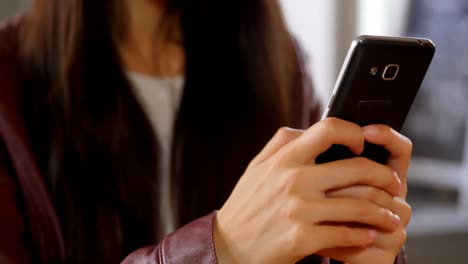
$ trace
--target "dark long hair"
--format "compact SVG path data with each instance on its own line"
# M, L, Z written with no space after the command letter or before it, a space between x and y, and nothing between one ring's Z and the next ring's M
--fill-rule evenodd
M22 26L23 82L23 110L34 151L49 187L62 225L69 263L114 263L136 248L157 242L161 235L157 195L159 146L147 117L134 96L121 65L113 40L110 23L110 1L92 0L37 0ZM186 60L185 85L181 106L176 123L173 147L171 188L179 226L220 207L227 198L249 161L267 141L279 126L290 124L290 87L297 84L298 65L293 44L284 24L278 3L272 0L245 0L229 1L207 0L168 0L169 10L177 13L181 23Z

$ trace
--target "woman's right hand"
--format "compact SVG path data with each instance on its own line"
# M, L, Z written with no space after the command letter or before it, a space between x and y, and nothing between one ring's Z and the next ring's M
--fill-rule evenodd
M377 235L375 229L392 231L399 227L399 218L390 211L367 199L351 198L332 198L325 196L328 191L359 185L371 186L384 190L393 196L398 196L402 189L401 182L393 169L364 158L356 158L315 165L315 158L326 150L333 144L347 145L355 154L360 154L364 147L364 135L361 127L347 121L331 118L319 122L306 131L294 130L282 128L250 164L229 198L217 215L214 227L214 239L218 263L294 263L307 256L329 248L346 247L364 247L371 244ZM360 223L373 228L351 227L346 223Z

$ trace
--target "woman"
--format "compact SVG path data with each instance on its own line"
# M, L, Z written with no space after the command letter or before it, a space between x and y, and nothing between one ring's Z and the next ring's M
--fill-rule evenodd
M300 58L283 22L278 4L270 0L215 1L161 0L37 0L26 15L3 25L0 35L0 126L1 144L0 198L2 208L0 256L8 263L116 263L125 259L125 263L292 263L311 255L304 263L324 263L331 259L353 263L393 263L405 240L405 228L410 218L410 210L404 199L406 194L405 181L411 149L410 141L385 126L360 127L338 119L323 120L305 131L282 128L268 141L281 126L304 127L317 120L319 109L310 97ZM362 152L364 140L385 146L392 154L386 166L360 158L320 165L314 165L315 157L333 144L347 145L357 154ZM185 225L167 237L163 235ZM220 207L219 213L209 213Z

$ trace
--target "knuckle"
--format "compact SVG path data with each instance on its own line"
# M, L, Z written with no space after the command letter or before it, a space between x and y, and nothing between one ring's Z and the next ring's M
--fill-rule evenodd
M324 136L329 137L333 137L333 136L336 132L338 125L338 119L334 118L328 118L320 122L320 127L319 127Z
M404 136L406 144L405 145L405 151L408 155L412 155L411 154L413 150L413 144L411 140L409 138L405 137Z
M335 117L331 117L327 118L323 121L331 125L332 127L336 127L340 122L342 122L341 120Z
M379 190L379 189L372 187L366 187L365 195L368 200L373 201L377 200L380 196L381 194Z
M286 209L285 215L288 220L294 222L298 221L299 220L299 216L302 207L298 201L294 200L293 199L288 205Z
M283 141L289 138L292 133L292 132L289 128L285 127L282 127L277 130L276 135L277 140L282 141Z
M296 192L297 188L300 184L300 171L297 169L290 169L285 172L284 173L282 182L281 186L281 190L285 193L289 195L294 195Z
M383 188L388 192L394 193L398 191L395 191L400 189L401 181L395 171L389 167L385 166L380 166L379 171L379 177L375 180L378 180ZM375 175L367 175L370 177L375 177Z
M398 132L391 128L389 128L388 133L394 136L396 135L396 136L402 144L401 143L402 149L404 154L409 155L411 155L413 147L413 144L411 140L407 137Z

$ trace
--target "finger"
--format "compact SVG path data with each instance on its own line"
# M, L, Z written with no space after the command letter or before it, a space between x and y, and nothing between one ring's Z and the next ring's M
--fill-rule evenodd
M357 155L363 152L364 144L364 136L361 128L356 124L335 118L328 118L319 122L304 132L304 134L289 144L277 153L282 155L282 159L286 159L289 162L298 164L308 163L315 160L317 156L324 152L334 144L338 144L347 146Z
M389 167L361 157L356 158L341 160L314 166L305 166L288 171L289 175L284 176L285 183L285 189L289 191L293 196L298 196L304 199L313 199L317 198L317 194L321 195L328 191L339 189L356 185L366 185L376 187L384 190L393 196L399 195L401 191L401 183L395 172Z
M400 227L401 222L400 218L389 210L376 205L369 201L363 199L347 198L335 198L331 199L324 199L315 205L313 209L317 211L309 214L310 220L315 223L357 223L371 226L380 230L393 231ZM315 213L320 211L320 214Z
M394 206L392 211L399 216L400 216L401 220L401 226L406 228L410 222L412 213L412 209L410 205L406 202L406 200L400 197L393 197L393 202Z
M393 196L392 196L382 189L370 186L357 185L327 192L326 195L327 198L342 198L346 197L353 198L359 198L368 200L379 206L387 209L400 216L396 210L397 210L398 205Z
M332 191L326 193L326 198L358 198L365 199L372 202L378 206L385 208L391 211L400 217L402 227L406 227L409 223L411 218L411 206L403 199L399 197L393 197L386 192L378 188L373 187L369 186L353 186L341 189Z
M400 250L406 242L407 236L406 230L404 228L400 228L392 232L378 232L376 238L373 242L371 246L375 248L377 248L391 251L396 252Z
M328 249L318 252L318 256L319 255L330 258L345 263L354 263L373 264L377 263L386 264L393 264L396 257L390 252L388 252L379 248L369 247L349 247L347 248L332 248Z
M401 180L404 184L404 189L402 193L401 197L406 197L406 180L407 172L409 165L411 157L412 149L412 144L410 140L404 136L387 126L383 125L372 125L363 128L363 132L366 140L371 143L381 145L387 149L390 153L387 165L394 169L397 173Z
M376 187L384 190L395 197L401 193L401 182L394 170L386 166L365 158L357 157L358 158L347 159L319 165L315 167L317 175L328 175L319 182L317 182L317 186L320 190L325 191L347 187L355 185L366 185Z
M299 255L303 257L327 248L346 247L363 247L370 244L374 241L377 234L375 230L364 228L341 226L316 226L312 228L309 226L303 226L305 227L298 228L296 232L297 238L292 241L297 241Z
M259 154L252 160L251 164L255 165L261 163L276 153L280 149L289 143L303 134L305 132L302 130L298 130L285 127L281 127L276 133Z
M318 253L323 256L349 263L375 263L375 260L379 260L379 263L384 263L385 259L389 264L393 264L396 257L403 247L403 246L406 241L406 231L402 228L392 232L377 232L377 235L373 242L365 247L332 248L327 249L319 252Z

